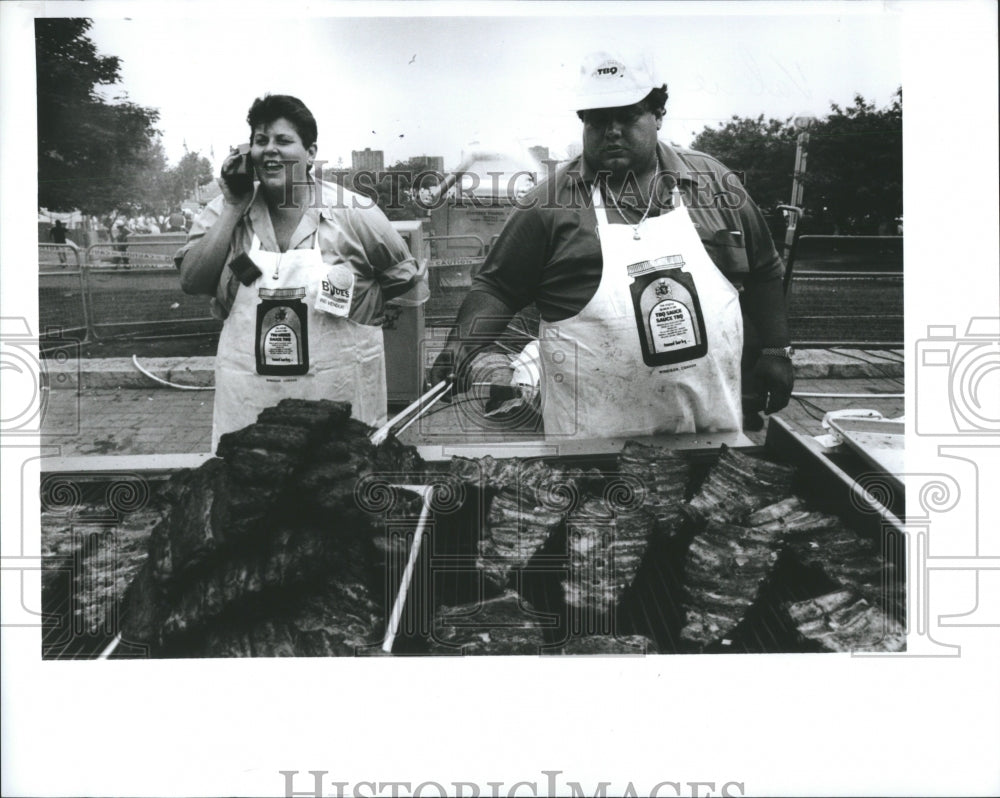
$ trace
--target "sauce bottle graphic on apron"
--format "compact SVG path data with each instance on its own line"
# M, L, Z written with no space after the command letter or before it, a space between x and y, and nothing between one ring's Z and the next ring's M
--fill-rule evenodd
M696 287L690 274L683 270L684 260L679 254L628 265L628 275L633 278L630 288L644 363L649 366L669 365L703 357L707 352L706 328Z
M257 307L257 316L255 348L257 373L262 375L279 376L304 375L309 371L307 308L303 300L306 294L305 287L293 288L259 289L260 302Z

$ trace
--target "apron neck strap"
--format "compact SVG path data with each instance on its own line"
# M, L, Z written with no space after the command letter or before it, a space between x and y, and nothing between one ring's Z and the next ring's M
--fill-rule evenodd
M595 213L597 220L598 227L604 227L609 224L606 210L600 188L600 184L595 181L592 191L592 200Z
M312 244L310 249L316 251L322 250L319 243L319 228L317 227L312 234ZM259 238L256 233L253 233L251 243L250 252L260 251L261 247L261 243Z
M599 183L595 181L592 193L592 199L598 226L605 226L609 224L606 209L601 192ZM671 192L671 200L672 210L676 211L685 209L686 207L683 202L681 193L677 184L675 184ZM655 178L650 190L655 190ZM623 216L623 222L628 223Z

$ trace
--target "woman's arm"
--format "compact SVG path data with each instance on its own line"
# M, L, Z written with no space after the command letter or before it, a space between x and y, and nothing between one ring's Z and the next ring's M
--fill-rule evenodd
M228 255L233 232L243 213L243 207L225 203L217 220L191 247L184 255L180 265L180 279L182 290L188 294L200 294L214 296Z
M363 251L375 281L378 285L383 302L402 296L426 279L426 273L416 262L403 239L380 209L351 210L350 223Z

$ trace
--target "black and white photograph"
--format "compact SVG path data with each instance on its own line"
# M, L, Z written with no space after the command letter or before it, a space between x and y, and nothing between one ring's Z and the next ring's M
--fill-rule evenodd
M1000 696L994 679L1000 645L1000 499L1000 286L998 282L996 5L981 3L148 3L94 1L3 6L2 199L3 746L5 795L991 795L1000 790Z

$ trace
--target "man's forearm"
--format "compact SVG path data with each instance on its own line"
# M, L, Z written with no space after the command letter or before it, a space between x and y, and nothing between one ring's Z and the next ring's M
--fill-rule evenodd
M473 356L482 348L496 341L513 317L515 310L505 302L484 291L472 290L467 293L459 311L456 325L451 332L445 346L428 372L428 384L433 385L452 376L457 379L456 392L461 393L467 390L465 369Z
M448 347L463 360L483 346L495 341L505 329L516 311L502 300L484 291L472 290L467 294L458 314L456 327L449 336Z
M784 347L790 344L786 306L781 277L776 277L760 282L748 280L744 285L742 304L756 331L759 342L762 347Z

